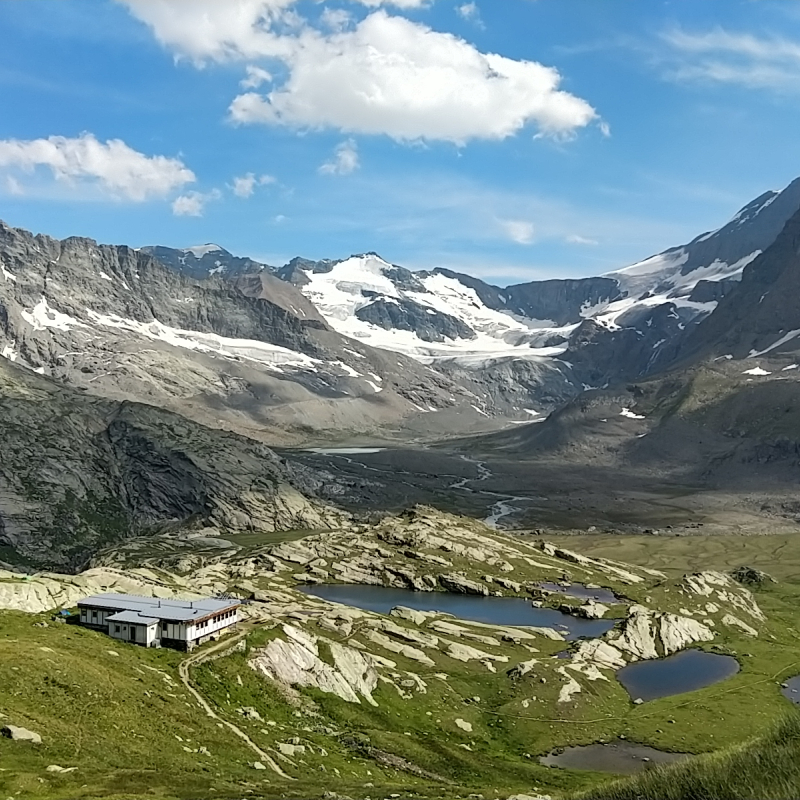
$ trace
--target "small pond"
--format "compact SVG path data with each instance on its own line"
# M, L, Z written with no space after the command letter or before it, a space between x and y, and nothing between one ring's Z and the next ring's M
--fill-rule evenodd
M727 679L737 673L740 667L738 661L734 657L690 649L662 659L636 662L625 667L617 672L617 678L633 699L640 698L645 701L692 691L706 687Z
M613 627L615 620L589 620L579 618L551 609L533 607L529 599L489 597L440 592L421 592L405 589L363 585L320 584L298 587L302 591L310 595L331 601L387 615L395 606L403 606L417 610L443 612L465 620L508 626L529 626L553 628L563 634L567 640L598 637Z
M620 774L632 774L660 764L672 763L687 758L687 754L665 752L650 747L620 740L607 744L596 744L566 748L540 757L539 762L546 766L577 770L588 770Z
M793 703L800 704L800 676L796 676L783 683L786 685L782 685L781 690L782 694Z
M592 599L602 603L613 603L619 599L612 590L601 588L589 588L581 584L575 584L565 585L549 582L542 582L537 584L538 587L544 590L552 592L562 593L574 598L587 600Z

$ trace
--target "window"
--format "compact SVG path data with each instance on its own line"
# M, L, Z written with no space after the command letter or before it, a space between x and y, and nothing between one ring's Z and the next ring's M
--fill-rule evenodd
M92 611L92 617L93 619L97 619L97 611Z

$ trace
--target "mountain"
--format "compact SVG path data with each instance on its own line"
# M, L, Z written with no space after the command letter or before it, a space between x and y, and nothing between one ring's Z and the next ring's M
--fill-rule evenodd
M499 287L462 273L444 269L414 272L369 252L342 260L309 261L298 257L277 270L258 265L261 278L271 273L296 287L335 331L365 343L410 356L487 395L500 414L535 407L549 409L588 386L599 386L652 374L667 366L691 331L737 286L746 267L773 243L787 221L800 207L800 178L781 191L766 192L745 206L724 226L630 266L594 278L538 281ZM192 263L185 251L172 251L183 271ZM149 248L156 256L164 249ZM214 251L201 258L216 258Z
M800 291L800 210L790 219L772 245L767 248L744 269L739 283L720 302L714 313L701 323L677 348L676 361L713 356L729 359L752 359L777 356L782 353L797 352L800 347L800 306L797 301Z
M258 531L335 527L347 517L333 504L359 498L359 485L287 460L257 441L204 426L151 405L105 400L64 386L0 358L0 560L23 566L68 569L80 568L100 548L125 538L167 530L197 530L210 526Z
M169 409L211 425L228 427L273 441L291 442L317 435L326 437L399 428L409 418L463 405L477 421L486 418L471 409L484 403L474 392L413 359L371 347L333 331L302 294L289 283L261 273L241 275L232 281L215 276L199 281L169 267L147 253L122 246L99 245L92 240L75 237L60 241L0 224L0 356L98 396L121 400L136 400Z
M218 245L211 243L178 249L161 246L150 246L141 248L141 252L154 257L166 265L195 279L201 279L221 275L228 277L274 269L269 266L246 257L237 257Z

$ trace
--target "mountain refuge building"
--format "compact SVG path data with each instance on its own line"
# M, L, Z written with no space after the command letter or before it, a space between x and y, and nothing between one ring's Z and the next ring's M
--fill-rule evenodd
M148 647L166 646L181 650L191 650L196 646L214 638L222 631L236 624L239 620L240 600L207 598L195 600L170 599L111 593L92 595L78 602L81 625L105 632L112 638Z

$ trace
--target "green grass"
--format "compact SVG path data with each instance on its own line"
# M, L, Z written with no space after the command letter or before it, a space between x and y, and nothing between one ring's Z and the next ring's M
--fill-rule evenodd
M768 732L758 739L706 756L702 756L673 765L657 767L633 778L603 784L589 791L574 795L575 800L698 800L705 798L716 800L793 800L800 797L800 711L795 711L773 725Z
M0 724L14 724L39 732L44 742L39 746L0 738L0 796L51 798L59 800L148 796L184 800L241 795L244 787L272 776L247 767L256 756L202 713L178 679L177 666L183 654L167 650L148 650L112 640L107 636L71 625L50 622L48 616L3 611L0 623ZM75 772L61 776L46 772L49 765L78 768ZM204 746L212 755L185 752ZM48 620L47 629L34 625Z

